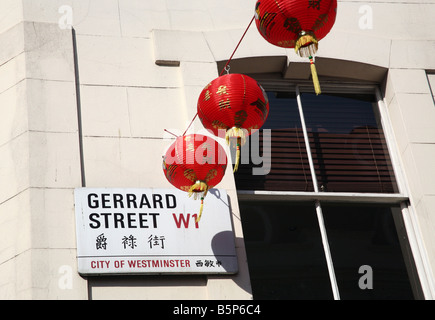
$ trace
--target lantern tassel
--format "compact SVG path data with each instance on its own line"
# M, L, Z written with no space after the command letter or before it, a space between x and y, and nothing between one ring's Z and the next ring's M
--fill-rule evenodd
M200 220L202 215L204 203L204 197L201 197L201 203L200 207L199 214L195 222L198 223Z
M299 36L296 42L295 47L295 52L300 55L298 56L304 57L308 57L313 55L317 52L318 48L318 41L314 35L306 32L302 31Z
M196 181L194 185L191 186L188 192L189 197L191 197L193 193L194 194L194 198L197 199L197 193L203 192L205 194L203 195L204 197L207 192L208 188L208 185L204 182L199 180L197 181Z
M236 152L235 166L233 172L235 172L239 169L238 168L240 161L240 156L241 150L240 152L241 146L241 137L237 137Z
M209 187L205 182L199 180L195 182L195 184L191 186L188 192L188 196L191 197L193 194L196 201L198 194L202 193L201 198L201 203L199 212L198 216L196 220L196 223L198 223L202 215L204 202L204 199L208 191Z
M236 127L234 127L226 131L226 138L227 144L230 144L230 138L235 138L237 139L236 148L236 155L235 164L233 172L237 172L239 164L240 163L241 147L246 141L246 137L245 133L243 129Z
M312 78L313 83L316 95L322 94L321 93L320 83L319 81L317 73L315 64L312 56L310 56L309 59L310 59L310 63Z

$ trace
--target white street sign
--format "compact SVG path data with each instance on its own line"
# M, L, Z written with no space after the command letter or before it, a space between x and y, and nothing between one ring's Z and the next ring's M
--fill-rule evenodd
M221 189L210 189L204 201L204 210L200 221L196 223L201 201L188 197L186 192L175 189L132 189L110 188L77 188L75 193L76 228L77 240L78 272L83 275L128 274L198 273L205 274L236 273L238 269L229 202L226 191Z

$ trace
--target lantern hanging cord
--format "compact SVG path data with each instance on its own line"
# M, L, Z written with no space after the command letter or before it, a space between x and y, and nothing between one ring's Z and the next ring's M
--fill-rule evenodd
M200 207L199 214L196 220L195 221L197 224L200 220L202 215L204 204L204 197L201 197L201 202Z
M198 114L197 112L191 121L187 128L183 134L184 137L185 135L191 126L198 115Z
M221 77L222 75L227 68L233 57L238 48L246 34L251 25L255 18L255 15L254 15L251 20L248 26L242 36L233 52L226 64L222 70L220 74Z
M176 138L180 137L175 134L171 132L166 129L163 130L166 132L167 132L172 135L176 137Z
M238 43L236 47L226 64L222 70L220 74L221 77L226 70L228 74L229 73L230 67L229 65L234 55L241 43L246 34L255 18L255 15L254 15L251 20L249 24ZM183 134L183 136L185 135L191 126L198 115L198 113L197 112L187 128Z
M321 90L319 81L313 57L311 56L309 56L311 71L312 75L312 79L316 95L317 95L321 94Z

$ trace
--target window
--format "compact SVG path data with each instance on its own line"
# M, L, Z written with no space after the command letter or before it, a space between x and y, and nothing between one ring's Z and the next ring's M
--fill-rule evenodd
M241 164L235 176L254 298L263 299L405 299L422 298L422 293L403 222L402 213L408 202L397 177L384 132L376 89L370 86L322 87L322 95L316 96L290 84L264 84L270 103L269 117L257 136L252 136L246 147L250 151L242 154ZM267 168L263 175L252 173L260 167ZM258 162L258 157L246 156L261 153L262 163Z
M376 102L374 94L362 95L357 99L348 96L301 94L300 98L304 116L318 186L321 191L393 193L398 191L384 136L376 112ZM268 93L271 109L269 116L260 135L260 153L262 149L264 128L271 131L271 146L270 151L271 167L270 173L261 177L252 174L252 167L259 166L252 163L242 165L236 181L238 189L245 190L253 185L259 190L314 191L302 126L295 93L275 91ZM263 159L268 158L263 153Z

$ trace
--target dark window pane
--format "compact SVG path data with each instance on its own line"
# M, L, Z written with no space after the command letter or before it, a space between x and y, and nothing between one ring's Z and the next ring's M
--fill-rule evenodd
M406 253L407 240L403 240L402 246L397 235L396 225L401 225L400 209L395 207L372 205L355 204L349 205L324 203L322 206L323 214L341 298L346 299L414 299L402 251ZM362 276L362 287L370 286L369 270L359 272L360 266L369 266L373 273L372 288L361 289L359 283ZM413 262L408 262L411 269Z
M323 95L321 97L310 94L303 94L301 98L309 137L312 155L319 187L322 191L341 192L358 192L391 193L397 192L396 183L383 132L374 111L374 103L369 101L353 99L348 97L342 97Z
M322 191L339 192L357 192L390 193L397 192L396 183L383 132L374 109L373 95L359 95L358 99L347 96L335 96L324 94L317 96L303 93L301 97L312 155L319 187ZM260 132L260 153L263 157L263 163L242 163L235 177L237 188L241 190L313 191L310 169L295 94L290 92L269 92L270 112L267 120L262 129L271 129L271 154L263 153L263 136ZM270 165L271 171L266 175L252 175L252 168ZM251 148L249 155L259 151L252 149L252 143L247 143Z
M245 243L254 299L333 299L328 273L315 211L314 204L299 204L283 202L254 202L242 201L240 205Z
M301 127L300 117L294 93L280 92L268 92L269 101L271 108L268 118L262 128L262 129L271 129L271 154L266 154L263 150L263 130L259 132L259 155L263 157L263 161L259 164L254 161L247 163L242 156L242 161L236 174L236 184L238 189L243 190L265 190L288 191L314 191L304 139L303 133ZM270 172L266 175L254 175L252 168L270 166ZM242 152L248 148L251 156L258 153L255 149L255 143L249 138L247 144L242 148Z

